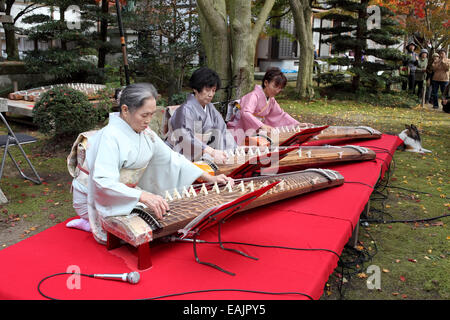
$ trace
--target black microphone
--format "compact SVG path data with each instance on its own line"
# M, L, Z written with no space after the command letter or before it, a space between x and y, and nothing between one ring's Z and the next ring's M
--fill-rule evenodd
M137 284L140 280L140 275L138 272L134 271L133 272L120 274L95 274L91 275L95 278L98 278L110 280L119 280L133 284Z

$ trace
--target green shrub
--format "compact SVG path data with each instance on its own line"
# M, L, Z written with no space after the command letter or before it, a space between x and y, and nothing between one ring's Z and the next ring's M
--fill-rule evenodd
M94 128L98 121L99 117L97 110L93 107L84 93L68 87L60 87L49 90L41 95L40 99L35 105L33 109L33 121L38 127L39 131L56 139L60 139L72 137L76 137L78 133Z

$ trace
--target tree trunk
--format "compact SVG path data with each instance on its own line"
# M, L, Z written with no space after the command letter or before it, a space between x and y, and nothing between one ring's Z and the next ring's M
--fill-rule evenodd
M66 24L65 17L65 11L67 10L68 6L62 6L59 8L60 14L60 22L64 25ZM60 39L61 43L61 49L66 50L67 50L67 41L64 39Z
M233 90L231 96L240 97L242 92L247 92L253 89L254 79L253 80L254 70L255 42L250 31L252 29L251 22L251 2L249 1L230 0L229 3L230 29L230 33L232 44L232 59L231 63L232 73L232 80Z
M215 70L222 79L222 87L227 88L227 92L219 92L217 98L223 101L230 99L238 98L252 90L254 85L254 60L257 40L262 30L266 20L274 4L275 0L266 0L262 9L254 24L252 26L251 13L251 1L245 0L218 0L214 1L198 0L197 3L199 15L201 34L201 38L205 48L208 67ZM233 91L229 90L233 87Z
M225 0L210 1L202 0L198 0L197 3L198 10L202 44L203 42L206 55L207 66L217 72L222 82L222 88L230 85L231 81L231 75L230 54L228 29L227 20L226 5ZM226 99L226 94L222 89L216 93L216 99L222 101Z
M15 35L15 28L13 23L3 23L3 25L5 32L5 42L6 46L7 60L19 60L19 54L17 41Z
M5 31L5 41L7 57L7 60L19 60L19 54L17 41L15 35L15 28L14 23L2 23ZM11 15L11 10L13 5L15 1L6 1L5 15Z
M314 47L312 35L312 10L309 4L309 0L290 0L290 6L293 14L297 38L300 45L299 66L296 89L298 97L302 99L310 99L314 96L313 81L314 51Z
M356 33L356 40L357 44L355 47L354 63L353 67L357 70L362 70L362 63L363 51L366 45L360 45L360 41L364 41L366 44L365 36L367 29L367 8L369 0L362 0L361 3L362 6L358 12L358 17ZM356 91L359 89L361 78L358 73L353 76L352 81L352 89Z
M105 67L107 50L104 45L105 45L107 41L107 37L108 19L106 16L108 13L108 9L109 1L107 0L102 0L101 6L101 10L102 16L100 22L100 39L101 43L99 48L98 51L98 68L102 69Z

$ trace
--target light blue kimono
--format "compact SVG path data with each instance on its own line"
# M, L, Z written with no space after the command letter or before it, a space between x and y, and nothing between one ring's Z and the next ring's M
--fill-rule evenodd
M164 191L190 185L204 172L180 154L173 151L152 131L148 129L138 134L121 118L115 115L110 117L109 124L89 139L86 158L89 171L88 192L88 209L90 225L95 238L103 244L106 240L106 234L102 227L102 219L110 216L125 215L129 214L139 200L143 190L156 194L163 195ZM120 181L123 170L134 172L142 172L137 175L138 188L131 187Z

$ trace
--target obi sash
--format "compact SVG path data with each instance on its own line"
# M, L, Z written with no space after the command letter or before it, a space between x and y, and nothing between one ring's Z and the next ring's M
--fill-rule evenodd
M70 153L67 159L67 163L69 174L80 183L86 187L88 186L88 181L89 171L87 167L86 156L86 152L89 146L88 138L93 136L97 131L93 129L92 131L84 132L79 134L73 145ZM146 168L146 166L142 168L131 169L121 168L119 181L132 188L136 187Z

